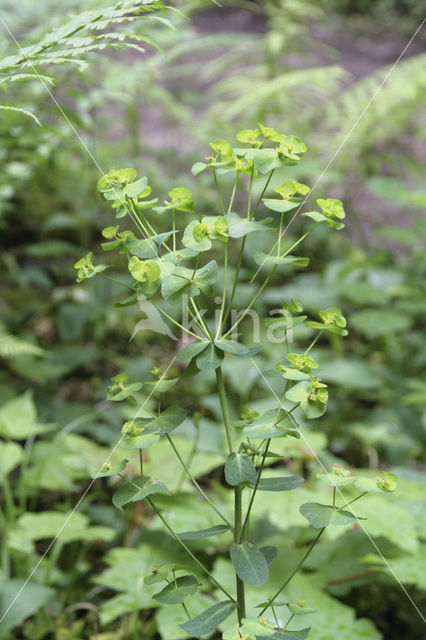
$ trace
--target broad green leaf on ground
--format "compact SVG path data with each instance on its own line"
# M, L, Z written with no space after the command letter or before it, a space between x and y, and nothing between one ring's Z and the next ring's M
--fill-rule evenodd
M235 609L236 605L231 601L227 600L216 604L206 610L194 618L179 626L191 636L199 638L213 632L223 622L230 616Z
M179 576L159 592L153 595L153 599L162 604L171 605L180 603L187 597L192 595L196 592L199 585L197 578L192 575Z
M169 492L166 486L159 480L148 477L141 478L138 478L131 482L128 482L121 486L113 495L112 500L113 504L121 510L130 503L139 501L150 495L161 494L168 494Z
M243 483L254 483L257 477L256 470L248 454L233 452L228 457L225 463L225 478L228 484L234 486Z
M312 502L301 505L300 512L309 522L314 528L322 528L331 524L334 525L343 525L352 524L359 519L350 512L349 511L339 510L330 506Z
M0 408L0 435L13 440L25 440L30 436L46 432L53 429L55 425L37 423L36 408L33 401L32 395L29 391L22 395L9 401Z
M50 440L36 441L32 448L30 464L24 471L24 481L34 488L39 487L50 491L53 486L57 490L72 491L78 488L76 481L82 479L89 478L94 468L101 468L108 456L108 451L91 440L81 435L70 433L63 433ZM111 463L115 464L114 458Z
M0 586L0 637L4 638L8 636L10 631L28 617L32 615L51 601L55 595L55 591L49 587L30 581L27 584L25 579L10 579L7 583ZM9 608L16 597L16 602Z
M5 476L12 471L15 467L19 465L22 460L23 456L23 451L22 447L18 444L14 442L6 442L0 441L0 480L2 476Z
M180 539L185 540L191 540L219 535L220 535L229 531L229 527L225 525L215 525L215 526L200 530L196 531L188 531L177 534Z
M350 317L350 324L368 338L373 339L379 336L396 333L399 334L409 330L412 323L411 317L391 309L366 309L353 312Z
M264 584L268 577L268 564L264 555L260 549L248 542L244 542L241 544L232 543L230 551L231 560L236 572L240 579L249 584L257 586Z
M67 543L79 540L90 540L94 537L107 541L111 541L115 536L115 530L108 527L91 527L87 515L76 512L66 512L62 513L53 511L45 511L43 512L33 513L27 512L20 517L17 522L17 530L22 532L25 538L29 540L35 541L43 539L52 539L56 537L62 542Z

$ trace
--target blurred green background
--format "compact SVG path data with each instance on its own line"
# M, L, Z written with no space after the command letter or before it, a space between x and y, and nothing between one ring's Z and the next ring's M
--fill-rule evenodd
M103 399L111 376L124 369L136 380L152 379L151 368L168 365L176 346L156 334L140 332L130 341L134 326L144 316L137 307L113 308L119 287L101 278L76 285L73 263L91 249L100 254L101 228L112 224L110 212L97 197L96 181L112 167L132 166L148 179L161 202L172 185L191 188L198 213L216 213L214 187L204 175L196 179L189 171L193 163L208 154L208 141L216 137L232 139L236 132L260 122L303 138L309 149L303 165L284 174L315 186L316 197L339 197L345 204L348 228L339 234L316 233L306 244L312 262L306 273L295 269L276 279L257 309L262 313L295 297L311 315L326 307L340 306L348 320L349 335L343 342L338 335L315 351L330 392L329 411L309 429L309 441L322 462L370 470L385 469L398 473L401 488L385 509L368 497L366 527L374 544L360 531L339 532L318 547L296 585L318 610L310 639L328 640L424 638L423 612L426 599L425 523L426 357L425 326L426 304L426 236L424 171L426 61L424 29L420 30L398 64L389 72L422 21L422 3L409 1L267 0L225 2L222 7L205 0L181 0L174 5L179 11L153 12L159 18L114 24L112 31L142 36L145 52L129 48L84 52L83 58L61 56L36 68L54 81L8 76L33 72L31 68L0 71L1 105L27 110L41 122L19 111L0 110L0 270L0 468L2 528L0 616L34 567L35 573L11 611L0 624L0 639L181 639L180 612L153 608L151 594L139 581L155 562L167 560L173 545L156 521L140 528L150 518L141 508L119 517L109 501L114 482L97 481L84 496L91 477L117 439L123 420L132 416L132 406L115 407ZM184 404L197 417L179 430L180 448L192 457L193 471L221 498L221 438L214 424L220 417L212 377L206 374L187 386ZM21 45L34 45L76 13L107 10L108 2L24 0L18 3L0 0L1 58L20 54L6 27ZM259 540L272 540L284 550L306 535L306 525L296 512L301 499L296 493L297 504L264 502L257 512ZM165 450L147 463L179 491L161 502L186 529L210 526ZM246 404L255 409L266 407L272 398L255 371L238 361L224 370L235 419ZM282 448L283 461L309 478L301 492L319 499L322 490L314 480L319 465L307 445L291 443ZM222 576L227 570L223 548L193 545ZM250 300L253 263L243 264L244 294ZM77 513L52 546L51 542L72 508L83 497ZM274 346L266 343L259 360L265 365L274 362ZM302 222L297 218L287 234L288 242L297 238Z

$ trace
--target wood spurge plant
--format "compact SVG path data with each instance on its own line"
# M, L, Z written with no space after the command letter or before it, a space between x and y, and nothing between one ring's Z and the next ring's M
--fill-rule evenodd
M279 321L283 338L273 376L281 382L280 395L262 415L247 406L236 421L229 410L225 375L229 358L252 358L261 348L260 344L246 345L250 334L244 323L277 271L290 266L307 267L310 259L293 253L320 224L335 232L344 228L345 211L340 200L318 198L314 209L305 206L311 188L290 178L269 192L275 171L299 164L308 148L301 139L259 124L257 128L237 132L237 145L219 138L210 143L211 155L192 167L193 176L209 171L217 194L216 215L200 215L189 188L173 187L162 204L153 196L146 177L138 177L134 168L114 169L100 179L97 186L103 200L111 205L118 223L103 230L103 251L116 251L127 263L130 281L121 283L127 294L115 304L125 312L127 306L148 302L172 332L181 331L181 340L171 343L172 358L167 368L154 370L155 381L132 381L126 371L114 376L106 396L111 403L131 399L137 407L135 415L122 426L118 447L125 452L121 461L114 462L93 473L93 478L119 476L112 502L120 511L141 500L187 554L193 574L178 561L154 567L144 578L144 585L159 585L153 597L156 606L181 605L188 619L180 625L191 639L212 635L228 640L304 639L311 629L298 624L299 616L315 615L315 609L302 598L289 602L287 588L329 526L364 526L354 511L354 503L369 492L391 493L396 489L396 476L386 472L375 480L354 476L349 470L338 467L327 469L317 476L330 490L329 504L310 502L300 505L300 512L312 526L302 551L295 550L293 568L266 597L256 595L268 581L270 563L281 563L276 547L254 545L250 524L253 507L262 492L276 492L278 505L281 492L296 491L304 481L303 477L264 473L273 465L279 469L283 457L274 445L284 438L304 438L303 422L321 417L327 409L328 387L317 374L319 365L310 353L317 342L328 335L347 336L346 321L338 307L321 310L318 318L308 319L298 301L283 300L279 319L264 319L269 330ZM223 458L223 497L219 502L191 470L191 460L182 455L172 433L191 417L197 425L196 408L168 404L168 392L177 385L182 385L181 398L185 398L185 380L200 374L212 376L222 412L222 421L228 450ZM196 531L175 530L172 517L160 508L157 497L171 493L162 479L147 476L144 469L148 448L155 457L155 445L164 438L181 465L185 477L200 496L200 509L211 509L218 521L214 526ZM222 535L222 552L231 559L236 582L232 585L194 552L190 541ZM248 253L258 266L256 277L263 280L245 308L236 313L233 306L240 298L240 273ZM79 282L99 274L107 279L109 264L95 264L91 252L75 264ZM288 247L284 236L286 216L299 214L307 222L299 238ZM206 317L201 303L217 289L222 292L216 317ZM270 252L248 250L250 234L263 234L270 239ZM305 348L290 351L289 334L296 326L298 339L304 326L310 339ZM201 611L195 604L203 592L217 602ZM140 393L142 387L156 404L152 413ZM157 233L158 220L169 219L168 232ZM133 231L120 227L125 218L132 221ZM133 456L137 456L139 471L136 475ZM273 217L265 218L265 208ZM286 517L284 501L282 517Z

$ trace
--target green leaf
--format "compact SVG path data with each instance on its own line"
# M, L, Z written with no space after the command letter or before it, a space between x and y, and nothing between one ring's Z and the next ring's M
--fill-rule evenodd
M278 554L278 551L276 547L271 545L265 545L267 546L260 547L259 551L260 550L264 556L268 565L271 564Z
M28 582L23 579L9 579L6 584L0 585L0 638L6 638L12 630L28 617L32 615L47 604L55 595L55 590L32 581Z
M147 477L143 477L127 483L123 485L113 494L112 503L121 510L130 503L139 501L150 495L159 494L168 495L169 493L168 489L161 481Z
M113 465L104 465L100 471L91 474L92 479L96 479L116 475L120 473L124 470L127 465L129 461L126 458L117 464Z
M310 259L306 257L299 257L290 255L284 256L278 256L265 253L261 251L254 251L253 256L256 263L261 266L265 265L282 265L291 264L295 266L299 266L304 267L309 265Z
M228 457L225 464L225 479L229 485L234 486L243 483L255 483L257 476L256 470L249 456L243 453L232 452Z
M317 528L322 528L331 524L336 525L344 525L351 524L363 518L358 518L348 511L340 510L331 506L317 503L305 503L299 509L301 514L308 520L312 527Z
M257 149L250 153L248 157L253 159L256 170L263 175L267 174L274 169L281 167L282 163L279 157L277 150L269 148L263 149Z
M143 177L138 180L134 181L127 185L124 190L126 195L130 198L133 198L141 194L145 189L148 183L147 177Z
M281 477L261 478L258 485L258 491L270 491L274 492L289 491L296 489L303 484L304 480L303 478L295 476L288 477Z
M4 436L8 439L17 440L26 440L29 436L51 431L55 425L47 424L38 424L36 421L36 410L31 393L27 392L22 395L9 401L3 405L0 411L0 435Z
M273 211L282 213L287 212L299 206L301 204L298 202L292 202L288 200L279 199L273 198L266 198L262 200L262 201L267 208Z
M253 355L262 349L262 346L254 347L251 348L232 340L222 339L221 340L215 341L215 345L222 351L229 353L236 356L243 357L249 357Z
M0 441L0 477L5 476L12 471L15 467L19 465L23 458L23 448L16 443L12 442L6 442Z
M211 250L212 244L208 234L207 225L201 223L197 220L193 220L186 228L182 240L182 244L186 247L201 252Z
M222 352L213 344L209 343L208 347L196 358L196 364L200 370L211 370L215 369L221 365L224 357Z
M208 166L206 163L201 162L196 162L192 167L191 169L191 173L195 176L199 175L201 172L205 170Z
M244 433L247 437L257 439L280 437L288 435L298 438L300 437L294 424L286 412L280 408L269 410L253 422L253 424L244 428Z
M206 349L210 343L210 341L203 340L199 341L196 341L189 344L182 349L176 356L176 360L182 362L187 360L191 360L193 357L198 355Z
M241 544L232 543L230 550L230 554L232 562L236 572L240 579L247 583L255 586L259 586L265 583L268 578L268 565L265 557L261 550L248 542L244 542Z
M231 601L227 600L216 604L209 608L199 615L179 626L192 637L200 638L202 636L210 634L218 628L218 626L228 618L236 608L236 604Z
M199 585L198 580L192 575L186 575L177 578L174 580L160 591L152 596L156 601L162 603L160 604L172 605L181 603L187 597L192 595L196 592Z
M180 425L184 421L187 416L187 413L184 408L174 405L164 411L149 424L150 428L157 430L161 436L170 433Z
M150 448L153 445L160 439L160 435L157 433L145 433L140 435L125 434L119 442L119 446L127 450L146 449Z
M260 222L240 217L237 213L231 212L224 216L228 223L228 233L231 238L239 238L251 233L263 231L272 231L273 229Z
M193 540L208 537L219 535L223 534L229 531L229 527L225 525L217 525L196 531L190 531L184 532L177 534L180 539L185 540Z

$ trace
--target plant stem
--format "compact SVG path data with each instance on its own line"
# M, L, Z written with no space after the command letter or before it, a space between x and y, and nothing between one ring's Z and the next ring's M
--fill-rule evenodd
M133 287L130 286L108 275L103 272L100 272L100 276L101 275L106 278L115 283L127 288L128 289L132 291L134 291Z
M239 542L241 543L246 533L248 526L250 513L253 505L254 501L258 488L265 462L268 451L270 445L271 439L269 438L266 443L261 462L257 475L255 484L250 500L241 533Z
M182 330L186 332L188 334L199 340L199 336L185 327L168 314L151 300L151 304L165 317L171 322Z
M175 209L172 209L172 224L173 236L172 240L173 252L177 251L176 250L176 214Z
M314 346L324 332L326 330L322 329L317 333L317 335L316 336L309 346L306 350L304 355L308 354Z
M236 172L233 188L231 195L231 197L228 208L227 213L231 213L230 212L232 208L235 196L237 184L239 176L239 172Z
M211 573L198 559L181 539L177 535L170 526L165 519L150 497L146 497L145 499L162 522L166 528L172 536L184 549L192 559L203 571L210 579L229 599L235 603L235 598L232 597L228 592L214 577Z
M223 338L226 338L241 322L247 314L248 312L255 303L261 294L268 284L274 273L278 265L274 265L270 272L257 292L249 304L241 315L231 327L224 335Z
M239 275L242 263L243 255L246 242L248 236L244 236L241 243L236 269L234 276L233 284L230 297L225 314L223 320L223 324L224 326L230 313L236 290L236 288L238 283Z
M272 170L265 184L261 194L249 219L252 220L262 199L270 182L272 177L275 170Z
M220 365L216 370L216 377L224 425L230 453L235 451L231 424L227 402L222 370ZM234 542L238 544L241 538L242 524L242 489L241 485L234 486ZM244 583L236 574L237 610L239 624L245 616L245 592Z
M234 518L234 539L235 543L239 544L241 539L242 527L242 486L237 484L234 488L234 503L235 507ZM245 586L243 581L236 574L237 607L237 612L239 624L241 624L242 620L246 617L245 602Z
M216 187L218 195L222 210L223 215L225 215L225 208L223 199L219 186L215 168L213 167L212 169L214 180Z
M275 594L269 601L267 605L262 609L259 615L262 616L264 613L280 594L285 588L296 574L304 563L307 558L325 530L324 526L319 532L300 561L296 567L280 588Z
M217 340L222 331L223 318L224 310L226 302L227 288L228 264L229 245L227 241L225 250L224 259L224 279L222 299L219 318L218 323L215 339Z
M216 507L209 497L200 486L192 474L179 452L175 444L169 434L166 434L166 437L170 444L173 450L180 462L187 476L197 489L206 501L223 521L233 532L233 526L229 521Z
M247 217L248 221L250 219L251 209L251 205L252 189L254 173L254 165L253 165L251 170L250 177L250 181L248 195L247 213Z
M291 614L291 615L288 620L285 626L284 631L288 628L289 625L293 618L294 618L295 614Z
M222 412L225 430L229 449L231 454L235 449L233 440L232 429L226 397L226 393L223 378L222 367L220 366L215 369L216 374L216 378Z
M191 296L190 301L196 314L198 320L201 326L203 327L205 335L213 342L213 337L205 322L200 313L196 304L192 298Z
M277 252L277 256L280 256L281 245L282 229L284 216L284 212L282 212L281 215L279 231L278 242Z
M350 501L344 504L343 506L339 508L339 511L346 508L348 506L352 504L368 493L369 492L365 491Z

